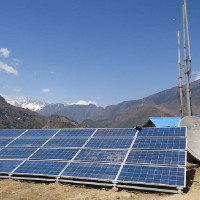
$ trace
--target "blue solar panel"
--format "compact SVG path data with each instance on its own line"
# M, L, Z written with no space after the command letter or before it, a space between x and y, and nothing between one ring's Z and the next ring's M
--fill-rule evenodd
M10 173L23 161L17 160L0 160L0 171L1 175L3 173Z
M151 184L160 185L179 186L185 186L185 179L184 181L185 173L185 168L169 167L150 166L134 165L124 165L122 170L118 179L118 181L129 182L138 183Z
M82 147L83 145L87 140L87 138L82 139L76 138L54 138L50 140L45 146L46 147Z
M33 130L28 130L25 134L24 133L22 137L50 137L54 135L58 130L59 129L41 129L43 130L37 129L39 130L35 129L31 129Z
M138 137L185 137L186 135L186 128L184 127L179 127L175 128L144 128L138 133Z
M92 135L95 130L96 129L63 129L54 137L88 137Z
M117 174L120 167L120 165L109 164L91 163L71 163L67 168L62 174L61 177L66 177L81 178L94 179L113 180Z
M19 138L17 139L12 143L8 146L11 147L39 147L43 145L47 140L48 139L38 139L30 138L32 139L25 138L21 139Z
M26 161L12 174L18 174L41 175L45 175L54 176L59 175L59 174L62 170L67 164L67 162L55 161Z
M136 132L136 130L134 129L97 129L99 130L95 133L94 137L134 137Z
M14 148L6 148L0 151L0 158L3 159L1 158L6 158L11 159L11 158L15 159L13 158L20 159L25 159L29 157L36 149L34 148L16 148L18 149Z
M87 147L93 148L110 149L129 148L131 144L133 139L131 138L92 138L86 146Z
M78 151L80 149L41 149L35 153L31 158L32 159L48 159L65 160L71 160Z
M22 134L22 133L26 131L24 130L17 130L11 129L13 130L9 129L11 130L0 130L0 137L11 137L15 138Z
M127 157L126 163L132 163L147 164L166 165L186 165L186 152L184 151L163 151L139 150L132 150L129 154L128 159Z
M133 148L138 149L169 149L174 149L185 150L186 148L186 139L184 138L137 138L133 146Z
M101 150L87 149L83 149L78 155L75 160L83 161L104 162L112 162L119 163L123 162L124 159L127 152L127 150Z
M9 138L10 139L1 138L0 141L0 147L3 147L10 143L13 139Z

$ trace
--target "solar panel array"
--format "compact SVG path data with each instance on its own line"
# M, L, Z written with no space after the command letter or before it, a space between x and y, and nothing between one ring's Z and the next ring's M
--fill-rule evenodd
M133 129L69 129L31 130L0 130L0 177L6 177L28 179L27 177L38 179L46 177L59 181L72 180L77 180L106 182L110 182L115 185L122 184L138 184L158 186L181 187L185 187L186 177L186 130L183 126L176 128L145 128L140 131Z

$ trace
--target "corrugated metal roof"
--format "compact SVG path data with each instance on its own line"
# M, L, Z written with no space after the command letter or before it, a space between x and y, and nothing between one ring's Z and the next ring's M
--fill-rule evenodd
M181 118L179 117L150 117L149 119L152 121L155 126L159 128L160 127L178 127L179 123ZM200 116L195 116L198 117L200 118Z

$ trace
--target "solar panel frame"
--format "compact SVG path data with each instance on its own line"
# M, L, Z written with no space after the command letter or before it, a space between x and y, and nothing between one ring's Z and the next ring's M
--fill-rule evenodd
M126 161L126 163L133 164L141 164L158 165L163 166L161 165L180 166L186 166L186 156L187 152L185 151L179 151L153 150L131 150L129 155Z
M67 161L56 161L34 160L27 160L21 165L13 172L12 171L12 175L26 175L41 176L56 177L64 167L67 163ZM56 173L52 171L56 171L58 173ZM57 171L55 168L57 167ZM61 168L58 169L58 167L59 167Z
M61 137L63 138L68 137L66 138L70 137L74 138L81 137L86 137L88 138L93 134L96 129L90 128L92 129L76 129L72 128L74 129L63 129L54 137L57 138Z
M177 128L171 127L161 128L157 128L147 127L149 128L144 128L140 131L139 132L137 137L186 137L186 127L175 127Z
M7 146L10 147L17 147L15 148L20 147L29 148L34 147L38 148L42 146L42 144L43 144L49 139L47 138L18 138L9 145Z
M86 146L86 148L93 148L100 149L98 148L105 149L128 149L130 146L133 140L133 138L92 138Z
M2 148L6 146L12 142L13 140L13 138L1 138L0 141L0 148Z
M20 160L8 160L0 159L0 174L8 174L12 172L12 170L16 168L21 162Z
M164 166L146 165L126 165L128 164L124 165L121 173L117 180L119 184L120 183L130 183L135 184L152 185L159 186L178 187L185 187L186 185L186 167L180 167ZM165 178L160 178L160 180L167 180L171 183L159 183L159 181L149 182L151 181L145 182L143 181L138 181L130 180L131 178L136 179L138 178L136 177L141 177L141 179L139 180L144 180L146 176L145 177L144 173L145 171L149 173L149 178L147 179L153 179L154 177L158 179L162 176ZM175 178L175 172L172 172L176 169L177 170L182 170L182 172L181 172L177 172L178 175L177 176L181 174L179 173L182 173L182 178L179 177L179 182L181 179L183 184L172 184L173 181L172 178ZM136 172L137 173L131 173L125 172L127 171L126 167L129 167L128 171L129 170L132 168L138 168ZM129 180L125 180L121 178L124 174L129 174L129 175L125 176L129 178ZM163 172L164 170L163 174L159 175L160 173L158 169L164 169ZM167 174L167 173L171 173L172 174L170 178ZM142 176L139 176L140 174L141 171L143 174ZM167 171L167 169L171 169L173 171ZM140 167L143 170L139 170ZM154 172L153 170L149 170L150 169L154 169ZM133 175L131 176L130 174L131 174ZM145 170L143 169L146 168Z
M26 159L37 149L35 148L5 148L1 150L0 153L0 159Z
M148 137L144 138L139 137L135 139L137 140L136 141L133 146L133 149L160 149L177 150L185 150L187 149L186 142L186 138L146 138ZM174 148L178 145L180 145L176 148ZM176 143L177 141L178 143L177 145Z
M135 129L131 128L114 128L110 129L103 128L99 129L98 129L94 136L95 137L135 137L136 131Z
M57 149L53 148L41 148L29 159L34 160L68 160L68 161L72 159L74 155L78 152L79 149L67 149L59 148L61 149L55 148Z
M29 129L26 133L21 136L20 138L49 138L53 136L59 129Z
M120 165L119 164L95 163L89 163L85 162L83 163L77 162L73 162L69 164L69 165L62 173L60 177L60 178L64 178L83 179L91 180L104 181L112 181L115 177L117 174L120 167ZM104 171L108 173L107 178L100 178L106 173L101 173ZM109 178L111 176L114 178ZM104 169L103 171L103 167L105 167ZM114 167L113 168L113 169L110 168ZM92 170L92 174L91 172ZM78 175L75 175L76 174ZM92 175L89 175L90 174Z
M53 138L47 142L44 146L44 148L63 147L82 147L87 140L89 138L61 138L63 139L57 138Z
M11 138L15 138L19 136L27 130L24 129L2 129L4 130L0 130L0 138L7 138L7 137Z
M82 150L79 154L74 160L80 162L80 161L89 162L104 162L115 163L119 163L123 162L125 155L126 155L128 150L108 150L90 149L82 149Z

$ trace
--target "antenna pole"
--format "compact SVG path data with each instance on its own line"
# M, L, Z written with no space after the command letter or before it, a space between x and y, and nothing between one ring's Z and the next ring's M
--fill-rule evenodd
M188 116L192 116L192 113L191 98L190 86L189 79L188 62L187 54L186 43L186 37L185 22L186 24L185 20L186 16L185 18L185 5L183 2L182 6L183 18L183 38L184 42L183 40L184 52L184 56L185 70L186 82L186 86L187 102L188 112Z
M183 97L183 93L182 80L181 65L181 61L180 46L180 32L178 29L177 33L178 45L178 65L179 81L179 90L180 106L180 117L183 118L184 116L184 112Z

